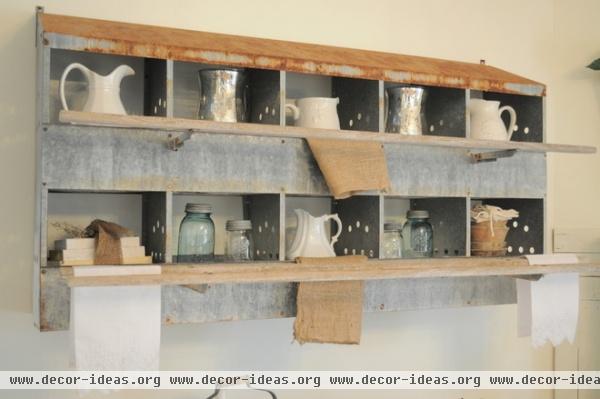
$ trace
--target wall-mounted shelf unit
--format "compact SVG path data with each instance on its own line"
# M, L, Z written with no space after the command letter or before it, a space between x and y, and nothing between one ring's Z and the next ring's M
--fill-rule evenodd
M296 281L365 278L365 311L386 311L437 307L515 303L514 279L504 277L568 271L595 272L597 265L530 266L518 255L543 252L546 245L546 152L595 153L594 147L544 142L544 85L491 66L411 56L182 30L48 14L39 9L37 16L37 170L34 302L40 330L68 329L70 286L150 282L163 285L163 318L166 324L294 316ZM153 261L162 265L162 274L135 278L72 277L69 268L51 267L45 257L57 234L51 223L60 219L84 225L100 214L136 230ZM224 233L223 219L243 216L252 219L257 247L256 261L248 264L175 265L178 224L185 202L191 197L228 207L216 210L217 236ZM338 201L333 200L304 139L313 137L380 142L384 146L391 185L388 193L370 193ZM284 261L288 226L286 218L296 206L316 213L338 212L345 227L336 248L337 254L365 254L371 261L359 269L344 267L309 270ZM250 70L250 123L221 123L196 120L198 102L197 71L215 65L241 67ZM66 65L77 61L102 74L123 63L131 66L137 73L122 82L121 97L129 116L84 113L78 110L86 94L85 84L74 72L65 85L72 111L61 111L57 83ZM389 218L400 220L407 209L428 209L434 226L434 260L379 260L383 223ZM470 258L469 208L476 201L513 207L522 213L506 239L513 250L505 259ZM428 88L426 133L419 138L384 133L384 89L393 84L418 84ZM516 109L519 127L510 142L470 140L467 104L471 98L497 99ZM308 96L339 96L340 132L293 127L282 112L286 99ZM471 154L484 154L498 161L477 163ZM189 289L188 284L205 284L201 290ZM113 211L128 206L129 212ZM107 200L92 206L99 197Z

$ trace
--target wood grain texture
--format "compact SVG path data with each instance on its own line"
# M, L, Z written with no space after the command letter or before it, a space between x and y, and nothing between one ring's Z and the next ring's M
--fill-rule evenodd
M565 272L596 273L600 271L600 263L545 265L529 265L525 257L485 258L467 257L463 258L421 259L370 260L363 265L341 265L337 262L325 263L318 266L310 266L287 262L269 262L205 264L167 264L162 266L162 273L157 275L104 276L75 277L69 268L60 269L70 287L83 286L133 285L150 285L154 284L167 285L239 283L324 281L378 280L412 278L487 276L523 276Z
M545 95L545 85L502 70L486 65L415 56L258 38L229 35L119 22L41 13L40 17L44 38L49 47L142 57L229 65L265 69L270 69L367 79L445 87L468 88L479 90L531 95Z
M515 149L519 151L544 153L549 152L574 153L596 153L596 147L575 145L507 141L479 140L463 138L439 136L411 136L396 134L385 134L363 131L313 129L291 126L285 126L243 123L229 123L201 120L147 116L105 114L62 110L59 116L60 122L88 126L97 126L152 129L166 131L176 131L188 133L207 133L287 138L320 139L330 139L398 144L460 148L476 150L500 150Z

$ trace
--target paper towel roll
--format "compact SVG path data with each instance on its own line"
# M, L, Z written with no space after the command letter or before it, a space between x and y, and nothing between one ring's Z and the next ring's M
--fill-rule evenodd
M71 292L71 304L70 327L74 362L77 370L103 370L116 371L139 370L159 370L160 335L161 331L161 286L151 286L72 287ZM72 268L75 276L138 274L161 274L160 266L86 266Z
M532 345L537 348L549 341L555 346L566 340L572 343L575 338L578 319L579 303L579 273L558 273L545 275L539 281L517 280L518 320L518 336L531 336ZM569 264L578 262L576 255L564 254L566 255L536 255L527 257L530 264Z

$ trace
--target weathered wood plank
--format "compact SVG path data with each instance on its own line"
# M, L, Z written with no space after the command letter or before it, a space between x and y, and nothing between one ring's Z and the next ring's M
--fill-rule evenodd
M545 94L545 85L487 65L445 60L425 57L395 54L311 44L203 32L145 25L41 13L40 17L45 42L51 47L103 53L228 65L299 72L436 86L463 88L540 96Z
M484 258L472 257L458 257L454 258L418 259L372 260L360 265L329 265L309 266L288 262L255 262L247 264L236 263L206 264L167 264L162 266L162 273L157 275L91 276L73 276L69 268L62 269L62 273L70 286L147 285L151 284L170 285L206 284L322 281L399 279L414 278L453 277L502 276L520 276L567 272L591 273L600 271L600 263L541 265L529 265L525 257Z
M226 123L212 121L148 116L103 114L77 111L60 111L59 122L91 126L150 129L166 131L176 131L192 133L205 133L290 138L326 138L331 139L333 134L338 140L361 141L374 141L384 143L474 149L504 150L513 149L529 152L595 153L597 148L589 146L558 144L508 141L479 140L456 137L436 136L414 136L395 134L383 134L365 131L334 131L326 129L313 129L291 126L285 126L243 123Z

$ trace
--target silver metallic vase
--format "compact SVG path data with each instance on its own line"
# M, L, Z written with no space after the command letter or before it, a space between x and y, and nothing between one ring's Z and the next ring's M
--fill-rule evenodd
M427 92L423 87L402 86L398 86L385 89L386 110L386 119L385 117L386 132L408 135L423 135L423 127L427 126L425 118L425 104Z
M247 74L244 69L226 68L228 69L204 69L199 71L200 99L200 104L198 114L199 119L226 122L246 122L248 119L248 93Z

